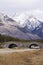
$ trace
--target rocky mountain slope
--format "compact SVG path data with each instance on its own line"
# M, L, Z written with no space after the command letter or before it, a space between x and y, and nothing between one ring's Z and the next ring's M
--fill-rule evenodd
M0 34L5 35L11 36L16 38L29 40L32 39L43 39L43 22L39 21L38 19L33 16L31 16L23 14L16 16L14 18L7 16L9 15L5 15L1 13L0 14Z

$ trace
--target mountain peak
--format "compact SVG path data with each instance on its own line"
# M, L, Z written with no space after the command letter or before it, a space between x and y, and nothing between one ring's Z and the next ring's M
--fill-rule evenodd
M29 27L27 28L31 30L35 29L35 27L39 26L40 23L37 18L32 15L30 15L27 13L21 13L23 14L16 15L14 18L14 19L18 24L18 26L24 28L25 26Z

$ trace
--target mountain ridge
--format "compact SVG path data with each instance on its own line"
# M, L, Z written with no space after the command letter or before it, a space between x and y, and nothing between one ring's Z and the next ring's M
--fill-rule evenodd
M21 39L30 40L30 39L33 39L34 40L34 39L43 39L43 25L42 24L43 24L43 22L39 21L38 19L32 16L27 16L27 17L25 17L25 15L23 16L23 13L22 16L20 15L22 17L23 16L23 20L21 20L22 18L19 20L14 19L8 16L8 15L5 15L3 14L2 15L0 14L0 34L2 34L2 35L8 35L13 37ZM20 21L20 23L18 21ZM25 19L25 18L27 18ZM25 17L25 18L24 17ZM24 21L24 22L23 22ZM41 29L40 29L41 28Z

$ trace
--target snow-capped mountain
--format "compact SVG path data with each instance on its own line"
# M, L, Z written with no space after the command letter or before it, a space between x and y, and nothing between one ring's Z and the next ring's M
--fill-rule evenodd
M29 28L27 29L33 30L38 26L40 25L40 21L38 19L31 15L30 16L27 14L21 13L23 14L18 15L13 18L17 23L18 21L18 23L20 27L24 27L27 26Z
M32 31L34 35L35 34L36 34L42 38L43 38L43 23L42 23Z
M1 13L0 16L0 34L7 35L19 38L20 39L27 39L25 40L34 39L43 39L43 22L40 21L35 17L31 15L25 14L24 13L19 15L17 15L14 17L10 17L7 15L5 15Z
M0 23L4 24L5 26L5 24L8 25L14 25L15 24L15 20L14 20L7 15L5 15L1 13L0 14ZM13 22L13 23L12 24L12 22Z

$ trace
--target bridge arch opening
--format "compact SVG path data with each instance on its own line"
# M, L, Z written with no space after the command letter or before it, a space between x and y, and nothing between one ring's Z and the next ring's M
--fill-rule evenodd
M16 44L11 44L7 47L9 48L13 48L18 47Z
M31 49L39 49L41 47L37 44L33 44L35 43L29 45L30 50Z

